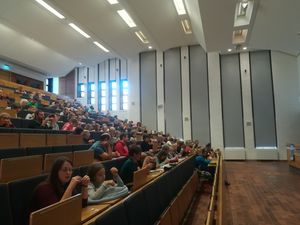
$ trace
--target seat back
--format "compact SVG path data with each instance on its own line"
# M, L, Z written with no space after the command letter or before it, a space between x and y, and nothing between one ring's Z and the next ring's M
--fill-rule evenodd
M78 145L83 143L83 140L82 135L78 135L70 134L68 135L67 136L67 144L70 145Z
M11 148L19 148L19 134L17 133L0 133L0 149L6 148L4 149Z
M152 225L151 222L148 218L148 213L149 213L145 207L145 204L146 200L143 192L142 191L138 191L136 192L128 197L128 198L124 200L124 205L125 207L128 220L128 224L133 225Z
M49 172L51 169L52 165L57 158L63 156L67 157L68 158L72 161L73 157L73 156L72 152L65 152L61 153L57 153L45 154L44 159L44 169L43 167L44 172Z
M149 170L146 166L145 168L143 168L134 172L133 179L133 185L132 190L134 191L141 187L145 184L147 183L147 176L149 172Z
M0 176L0 182L7 182L19 179L36 176L41 174L42 172L42 168L43 156L39 155L34 155L36 156L28 156L12 158L1 159Z
M38 184L46 179L47 175L42 175L34 177L15 181L8 183L9 193L10 198L11 206L11 211L13 219L13 224L16 225L28 225L29 223L29 217L30 207L33 196L34 191Z
M79 194L60 202L56 203L31 213L30 218L30 225L54 225L52 224L59 225L80 225L81 223L82 198L81 194Z
M65 134L47 134L47 138L46 142L47 146L53 146L66 145L67 141L67 138Z
M12 216L10 206L9 193L8 189L8 185L6 184L0 184L0 200L1 198L0 205L0 212L1 224L10 225L12 225Z
M77 151L73 152L73 166L76 167L84 166L89 165L93 162L94 158L94 152L91 150L85 150L83 151Z
M95 225L110 225L114 224L123 225L129 225L127 218L126 211L123 203L119 203L108 210L98 217L95 222Z
M20 136L20 147L37 147L46 146L46 134L27 133L26 134L22 133L21 133Z

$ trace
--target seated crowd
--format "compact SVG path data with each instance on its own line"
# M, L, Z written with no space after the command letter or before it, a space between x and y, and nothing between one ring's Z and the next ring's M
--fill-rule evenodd
M9 107L17 109L18 115L25 115L24 119L31 120L28 128L37 129L46 129L72 131L75 134L81 134L84 144L91 144L90 150L94 151L94 158L95 162L89 167L87 175L82 177L78 176L72 177L72 162L68 158L62 157L58 158L53 164L50 174L46 181L39 184L35 190L33 200L32 198L31 212L63 200L78 193L82 193L83 201L83 206L100 201L113 199L128 194L133 181L134 172L142 168L147 168L151 170L164 167L167 164L178 162L180 158L188 155L195 149L201 148L198 141L186 141L172 137L168 134L149 130L139 122L135 124L133 121L121 120L116 116L111 116L109 112L105 114L96 112L92 106L90 107L83 106L75 100L69 101L54 100L48 107L55 110L51 113L43 111L44 107L41 107L40 102L43 97L39 94L35 93L22 93L28 97L21 100L18 106L10 100ZM119 172L115 167L109 169L114 179L108 181L105 180L105 168L100 161L109 160L120 157L128 157ZM9 113L0 113L0 127L5 127L10 128L14 127L11 121ZM207 145L203 152L198 153L205 159L196 161L201 165L210 162L205 160L213 156L213 150ZM92 139L90 133L93 131L101 134L99 140ZM62 117L67 121L59 126Z

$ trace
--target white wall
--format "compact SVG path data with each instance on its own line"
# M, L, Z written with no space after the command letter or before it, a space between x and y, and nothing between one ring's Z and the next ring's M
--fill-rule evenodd
M208 69L209 91L210 113L210 121L211 139L211 143L214 148L219 148L219 149L223 150L224 146L223 137L223 131L222 114L221 91L220 69L220 65L219 54L217 53L211 52L213 53L208 53Z
M300 97L299 88L299 75L298 71L299 61L297 67L297 58L283 53L277 52L272 52L271 56L272 58L272 66L274 87L275 103L276 115L277 135L278 139L279 155L280 159L286 159L286 153L285 146L289 143L300 143L299 137L300 131L300 102L299 95Z
M156 62L157 68L156 67L157 75L157 121L158 119L157 124L158 131L162 131L165 132L165 126L164 99L164 82L163 57L163 52L161 51L157 51L156 54L157 64Z
M245 148L241 149L225 149L225 158L230 159L253 159L286 160L286 151L285 146L289 143L300 143L299 137L300 129L300 95L299 91L300 83L300 55L299 58L278 52L271 52L272 67L274 88L274 93L277 133L278 149L255 149L254 142L251 86L249 52L240 53L240 61L244 118ZM209 90L211 142L213 147L224 150L223 141L222 107L219 54L212 52L208 54L208 68ZM135 121L139 119L140 112L139 103L139 61L138 56L134 59L131 59L128 64L129 74L129 82L131 87L129 113L129 118ZM164 128L163 89L163 69L159 66L163 63L162 58L162 52L157 52L157 80L158 84L157 89L158 105L163 105L158 110L158 128ZM182 92L184 107L189 107L189 95L187 89L188 79L188 61L181 60L183 94ZM185 109L182 120L185 125L183 129L189 129L190 125L186 124L185 116L188 115L189 109ZM187 48L182 47L181 52L183 56Z
M191 134L191 119L190 94L190 78L189 73L190 75L189 66L189 56L188 47L181 47L181 68L182 88L182 110L183 130L183 139L187 140L191 140L192 139Z
M136 56L136 57L128 59L128 71L129 91L129 102L128 119L136 122L141 120L140 119L140 86L139 65L139 55Z

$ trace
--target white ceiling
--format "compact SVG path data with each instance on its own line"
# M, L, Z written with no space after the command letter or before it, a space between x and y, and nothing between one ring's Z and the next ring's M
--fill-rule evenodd
M185 0L187 11L192 24L193 34L189 35L184 34L172 0L119 0L120 4L111 5L105 0L50 0L46 1L64 15L67 19L61 20L46 10L34 0L0 0L0 57L7 58L48 74L60 76L66 74L80 63L84 65L92 65L113 57L129 58L135 56L140 52L147 51L148 45L142 44L133 32L140 30L146 35L154 49L165 50L173 47L197 44L201 44L207 51L214 51L223 52L230 48L235 48L232 44L232 36L234 20L234 15L236 0ZM249 29L246 45L251 49L269 49L282 51L294 55L298 55L300 51L300 38L297 34L300 30L300 0L255 0L256 6ZM126 9L137 24L137 28L129 28L117 14L117 9ZM75 23L92 37L87 40L68 26L69 21ZM111 53L106 53L94 45L92 41L97 41L109 49Z

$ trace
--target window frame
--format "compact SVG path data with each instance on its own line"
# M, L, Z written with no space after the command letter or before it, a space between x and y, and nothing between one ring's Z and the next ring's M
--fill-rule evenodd
M127 110L128 110L128 104L129 100L128 102L129 92L129 86L128 79L121 79L120 84L121 84L120 87L120 110L126 111ZM127 87L124 87L124 82L127 82ZM124 108L124 104L127 104L127 109L125 109ZM127 97L127 102L124 101L124 97ZM124 94L124 91L127 90L127 94Z

